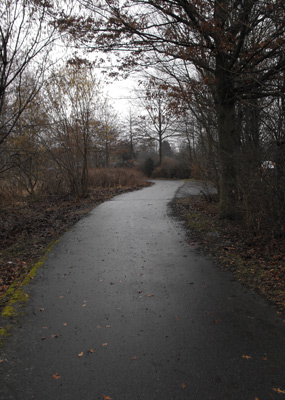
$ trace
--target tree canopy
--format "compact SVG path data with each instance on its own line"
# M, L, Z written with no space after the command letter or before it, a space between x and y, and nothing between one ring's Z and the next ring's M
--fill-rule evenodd
M58 22L62 29L69 30L75 38L92 49L119 50L124 52L122 67L132 67L141 62L149 66L153 63L170 64L177 60L193 65L202 75L204 81L210 88L213 95L217 117L220 163L220 193L221 215L228 218L236 218L238 197L237 182L237 164L239 149L235 108L238 100L246 98L257 98L272 95L280 95L280 90L284 90L284 32L285 28L284 17L285 6L282 0L267 1L261 0L162 0L137 0L113 1L109 0L97 2L82 0L90 15L86 18L82 16L72 20L63 18Z

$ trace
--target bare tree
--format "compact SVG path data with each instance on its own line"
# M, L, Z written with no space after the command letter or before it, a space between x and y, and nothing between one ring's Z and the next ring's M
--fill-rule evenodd
M173 108L169 97L166 91L157 83L155 79L151 78L145 82L145 86L142 91L138 90L137 92L139 103L142 109L143 113L141 117L142 121L141 126L141 138L156 142L158 146L159 161L159 165L161 165L163 154L163 143L165 140L173 138L179 135L179 132L177 131L179 118L178 115Z
M106 99L101 102L98 119L99 123L95 140L95 146L97 150L104 154L104 162L103 164L107 167L109 167L112 155L115 150L119 134L120 129L118 125L118 118L115 112Z
M44 102L40 92L29 103L19 117L12 132L1 146L2 154L5 155L5 159L0 165L0 169L1 177L12 185L16 185L22 190L34 197L41 187L45 173L46 173L47 161L46 153L40 139L48 123L47 115L44 111ZM22 84L22 93L26 86L29 91L29 80Z
M68 183L71 191L76 197L80 197L87 193L90 154L95 142L96 137L98 133L98 111L100 108L101 97L99 84L91 69L89 64L79 60L75 60L67 65L65 69L58 70L53 73L46 86L47 109L49 120L48 133L46 137L45 143L48 147L51 155L57 164Z
M55 39L55 28L48 21L50 6L48 2L36 2L25 0L3 0L0 4L0 146L13 131L13 130L19 118L27 106L37 94L42 84L44 78L44 74L49 64L49 56L50 47ZM24 91L22 90L27 74L29 75L29 87L26 86Z
M135 147L137 140L138 142L139 128L139 118L136 114L131 107L128 109L128 113L126 117L123 125L123 129L124 135L129 143L129 147L131 158L134 159L135 157Z

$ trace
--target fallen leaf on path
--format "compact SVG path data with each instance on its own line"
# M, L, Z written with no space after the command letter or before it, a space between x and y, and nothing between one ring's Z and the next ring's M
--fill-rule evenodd
M42 312L44 311L44 308L42 308L38 309Z
M266 357L264 357L263 360L266 361L269 359Z
M111 325L106 325L106 328L111 328Z
M138 276L143 276L143 274L141 273L139 273Z
M42 329L48 329L48 327L44 326L43 325Z
M132 357L131 360L134 361L132 360L137 360L137 357Z
M84 353L82 352L78 354L78 357L82 357Z
M65 296L61 296L59 298L61 299Z
M281 394L285 394L285 390L281 390L280 388L273 388L273 392L274 391Z
M2 361L4 360L0 359L0 363L4 362Z
M57 380L61 378L62 377L58 375L58 372L57 372L51 376L53 377L53 378Z
M52 339L57 338L60 336L56 334L55 334L51 335L51 337Z
M184 383L181 385L182 389L185 389L186 388L186 384Z
M46 337L41 337L41 339L42 341L46 339Z
M88 350L88 353L94 353L96 351L94 350L96 349L92 348Z
M105 396L104 394L104 400L112 400L110 396Z
M83 304L82 307L86 307L86 304Z
M216 324L219 324L221 321L217 319L217 320L212 321Z
M102 346L107 346L109 344L107 343L103 343Z
M152 294L148 294L147 297L153 297L155 295Z
M65 328L68 324L67 323L63 323L63 325Z
M243 355L242 358L248 359L247 360L252 358L252 357L247 355Z

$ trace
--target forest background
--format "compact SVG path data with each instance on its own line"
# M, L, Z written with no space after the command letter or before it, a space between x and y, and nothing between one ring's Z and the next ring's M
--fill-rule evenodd
M6 294L11 284L26 272L48 244L95 204L123 190L138 188L146 184L143 177L174 179L198 179L206 182L199 198L180 201L176 209L182 211L193 231L215 224L226 240L211 241L207 235L207 244L211 249L219 247L219 259L243 271L243 275L280 304L284 304L285 170L285 56L284 48L285 8L283 0L199 0L189 1L175 0L157 1L145 0L103 1L3 0L0 6L0 193L1 215L1 291ZM117 79L121 80L136 74L137 86L130 95L132 100L126 110L116 111L108 95L107 84ZM204 233L197 242L206 242ZM212 185L216 187L217 195L212 195Z

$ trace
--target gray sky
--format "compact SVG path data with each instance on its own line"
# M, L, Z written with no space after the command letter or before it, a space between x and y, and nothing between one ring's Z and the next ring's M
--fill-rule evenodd
M108 84L106 87L106 91L111 104L115 109L119 115L127 115L128 111L131 106L135 107L135 93L133 93L133 89L137 86L137 78L133 77L127 78L129 79L115 81L113 84Z

